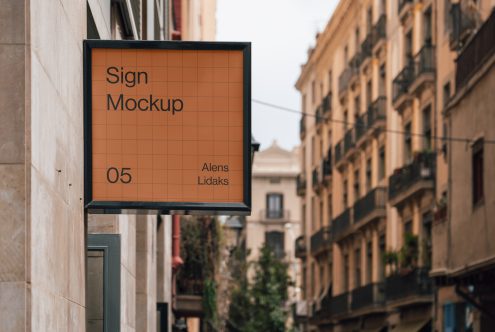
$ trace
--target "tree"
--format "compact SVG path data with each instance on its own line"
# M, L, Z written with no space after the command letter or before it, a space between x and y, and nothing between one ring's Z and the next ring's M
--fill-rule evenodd
M290 280L287 271L287 264L277 258L269 247L265 246L261 249L259 259L254 262L255 275L252 285L248 283L246 276L242 276L237 288L233 291L232 296L229 313L229 321L227 325L229 331L234 332L256 332L261 331L280 332L284 332L288 313L285 306L288 296L287 290L290 284Z

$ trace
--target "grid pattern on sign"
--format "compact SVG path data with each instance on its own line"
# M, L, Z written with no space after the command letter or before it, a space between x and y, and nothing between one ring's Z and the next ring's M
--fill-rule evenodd
M92 99L93 199L100 201L183 202L243 202L243 51L138 50L132 49L93 49L92 54ZM162 100L164 109L175 99L183 100L183 110L174 114L165 111L115 110L108 110L108 93L112 96L114 104L122 93L124 102L127 98L150 98ZM147 76L135 74L136 83L121 82L111 84L118 79L108 74L108 67L117 67L111 71L120 78L120 72L146 72ZM111 181L115 180L122 169L132 177L131 183L109 182L107 173L111 167L118 170L110 170ZM205 179L210 178L228 180L228 185L205 185ZM210 165L227 165L228 170L212 171Z

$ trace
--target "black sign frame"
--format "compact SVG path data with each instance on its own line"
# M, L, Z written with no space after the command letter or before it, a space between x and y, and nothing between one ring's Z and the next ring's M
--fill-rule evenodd
M83 78L84 100L84 207L89 213L100 214L137 214L146 213L153 214L157 211L163 214L179 213L190 214L214 214L245 215L251 213L251 125L251 42L200 42L178 41L140 41L118 40L83 40ZM93 200L92 193L92 56L92 50L97 48L135 49L170 50L239 50L243 52L243 185L243 203L157 202L99 201Z

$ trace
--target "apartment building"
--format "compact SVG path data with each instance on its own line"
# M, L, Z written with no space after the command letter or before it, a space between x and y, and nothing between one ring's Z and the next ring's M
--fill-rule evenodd
M1 35L0 40L0 75L2 79L0 94L0 329L4 332L27 331L170 331L173 322L172 243L171 216L151 215L85 215L83 203L83 39L116 39L149 40L189 39L189 35L181 29L191 19L194 25L213 27L216 18L203 16L198 8L193 16L182 4L188 1L156 0L112 0L44 1L5 1L0 8Z
M305 285L304 295L311 308L308 313L308 330L331 331L411 331L448 330L438 307L435 283L445 271L434 265L446 251L437 255L433 235L443 233L436 221L440 204L450 195L447 151L449 143L445 107L455 91L456 59L472 34L489 15L494 4L489 1L372 0L366 1L351 1L341 0L322 34L317 34L315 47L310 49L296 86L301 93L303 114L300 127L302 172L298 178L298 193L301 197L303 225L306 252L299 255L303 262Z
M286 261L289 266L288 274L296 287L292 287L289 291L289 300L293 301L299 299L297 288L300 277L300 262L296 259L294 242L300 234L300 209L299 200L296 193L296 177L300 171L299 164L299 151L297 147L290 151L282 148L274 141L271 146L257 153L253 163L252 180L252 214L246 217L246 225L245 234L246 248L250 253L248 257L248 261L256 261L260 254L260 248L265 244L271 248L277 257ZM254 269L249 269L248 274L249 279L254 277Z

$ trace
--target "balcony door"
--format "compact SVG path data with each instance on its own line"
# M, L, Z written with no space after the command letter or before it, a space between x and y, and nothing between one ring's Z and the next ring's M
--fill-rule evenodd
M266 197L266 217L269 219L278 219L283 218L283 194L279 193L269 193Z

